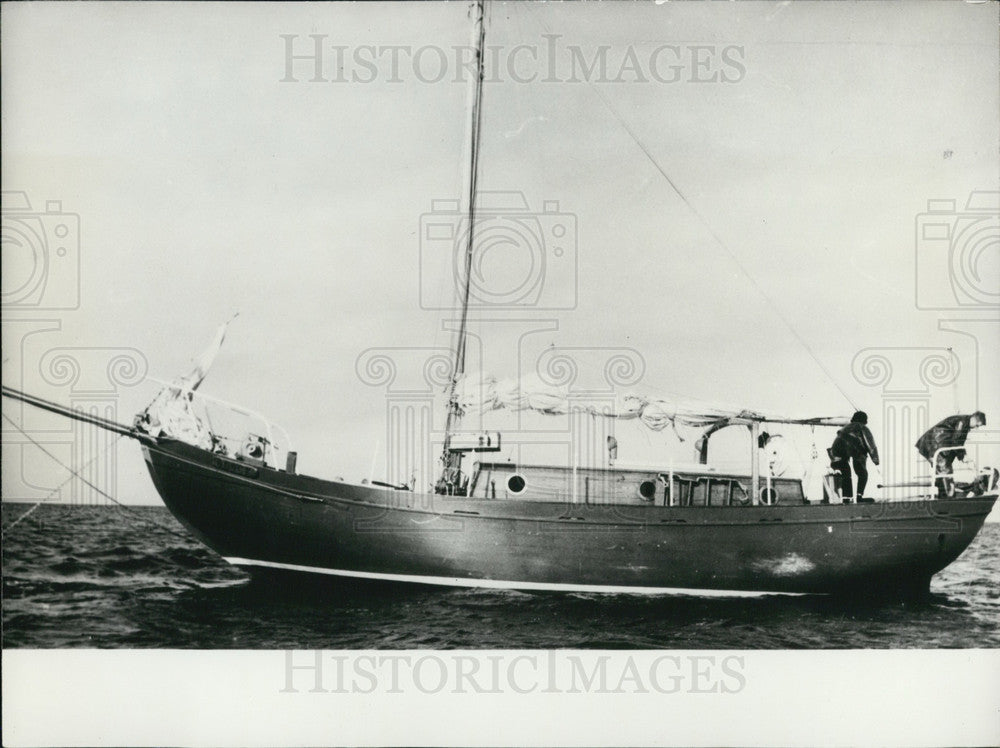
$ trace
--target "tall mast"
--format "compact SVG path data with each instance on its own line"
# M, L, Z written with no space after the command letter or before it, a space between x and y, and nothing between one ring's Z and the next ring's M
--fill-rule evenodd
M462 414L457 395L458 382L465 373L468 317L471 282L471 273L474 247L480 139L482 116L482 92L484 76L485 0L477 0L475 4L475 20L473 28L473 45L475 56L476 68L471 96L471 106L469 127L470 141L470 156L467 198L468 228L465 250L463 286L461 290L461 314L454 354L454 362L450 387L442 460L445 469L443 479L447 482L457 480L461 456L450 452L452 433Z

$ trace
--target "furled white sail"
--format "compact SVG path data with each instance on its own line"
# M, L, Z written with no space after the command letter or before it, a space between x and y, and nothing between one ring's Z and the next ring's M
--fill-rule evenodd
M795 418L753 410L685 403L646 394L631 392L616 396L614 406L610 408L606 399L597 404L563 388L546 383L536 374L527 375L519 379L500 379L488 374L469 374L462 378L457 387L457 402L464 412L484 413L502 409L516 411L528 410L548 415L559 415L575 412L622 420L638 420L649 429L656 431L682 426L702 429L722 422L738 419L763 422L841 425L848 423L847 418L829 417Z

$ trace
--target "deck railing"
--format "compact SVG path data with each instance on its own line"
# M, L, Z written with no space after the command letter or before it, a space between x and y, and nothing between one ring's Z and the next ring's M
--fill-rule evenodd
M243 406L194 390L152 377L148 379L188 397L196 416L207 429L211 436L213 451L238 459L258 460L264 464L277 469L285 468L288 463L288 455L291 450L291 440L286 430L259 413ZM255 445L259 445L260 455L255 454Z
M980 469L974 460L966 460L961 461L970 468L970 472L976 476L971 485L978 481L982 481L984 493L991 493L996 490L998 474L994 469L987 467ZM938 472L937 468L939 456L947 452L956 451L966 451L966 445L950 447L942 447L935 451L932 460L934 471L929 488L929 498L933 498L939 479L944 479L951 482L953 489L955 482L953 472Z
M953 487L960 484L967 490L979 483L979 493L995 493L998 487L998 472L990 467L979 468L975 460L969 459L962 460L963 469L959 471L958 477L964 476L966 480L959 480L954 472L938 472L938 458L941 454L966 450L968 446L942 447L935 451L930 461L932 468L931 474L918 476L911 480L899 483L887 484L879 484L879 488L887 492L907 491L911 495L900 498L907 499L915 498L934 500L939 496L939 481L943 481L946 488L949 482Z

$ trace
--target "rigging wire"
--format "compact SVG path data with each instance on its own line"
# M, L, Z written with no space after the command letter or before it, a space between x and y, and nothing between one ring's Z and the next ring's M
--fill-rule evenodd
M688 199L633 130L600 90L590 81L589 77L585 77L588 86L598 97L651 163L701 223L718 245L722 248L737 267L761 296L830 381L853 408L857 409L857 405L837 381L808 344L734 253L716 232L705 218ZM551 30L544 19L538 18L540 24L551 34Z
M31 514L43 503L48 499L48 495L46 498L36 503L20 516L20 517L3 529L4 534L7 532Z
M81 475L71 467L65 464L55 455L25 431L5 413L0 413L0 415L33 444L54 461L94 490L121 508L132 511L133 507L123 503ZM190 536L176 531L163 524L142 515L134 515L168 533L188 541L192 540ZM124 435L119 433L119 438Z
M50 491L47 495L37 502L23 514L14 521L3 528L3 532L7 532L36 510L41 504L46 502L72 480L75 476L71 474L68 478ZM112 443L100 450L93 458L83 465L80 469L84 470L100 458L113 447L115 447L124 434L118 434Z

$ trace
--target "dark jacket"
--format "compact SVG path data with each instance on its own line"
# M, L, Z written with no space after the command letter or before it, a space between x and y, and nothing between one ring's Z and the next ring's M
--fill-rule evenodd
M832 458L864 457L869 454L875 466L879 464L878 451L873 437L867 426L861 423L850 423L838 432L830 451Z
M936 450L945 447L963 447L970 431L969 424L972 415L956 415L943 419L920 437L915 446L922 456L932 462ZM943 453L947 455L954 455L957 459L964 460L965 456L965 449Z

